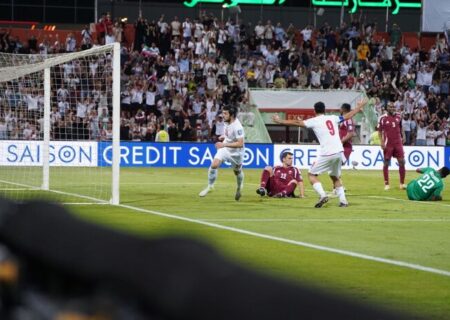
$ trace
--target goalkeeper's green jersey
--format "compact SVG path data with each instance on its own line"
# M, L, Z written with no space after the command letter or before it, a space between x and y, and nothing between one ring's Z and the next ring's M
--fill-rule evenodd
M429 168L424 168L419 171L423 174L418 178L410 182L407 187L407 195L410 200L416 200L420 201L431 200L431 196L440 196L442 191L444 187L442 179L440 175L435 169Z

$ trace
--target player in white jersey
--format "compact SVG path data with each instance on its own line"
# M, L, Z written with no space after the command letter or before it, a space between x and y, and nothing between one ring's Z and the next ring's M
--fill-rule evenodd
M222 113L225 123L225 134L218 139L224 142L218 142L215 144L217 152L211 165L208 171L208 186L198 194L200 197L204 197L213 189L217 176L217 170L224 161L230 162L237 179L237 189L235 195L236 202L240 199L243 186L244 176L242 169L242 164L244 156L244 130L238 118L237 120L237 108L233 106L225 106Z
M344 189L340 180L343 151L344 150L339 135L339 124L344 121L349 119L362 110L368 99L364 99L359 101L355 109L341 116L329 115L325 115L325 106L323 102L317 102L314 106L316 117L304 121L300 119L294 120L281 120L277 115L273 116L273 121L280 124L297 126L311 128L314 132L320 144L319 156L317 160L311 167L309 171L309 180L315 191L319 194L320 198L314 207L319 208L328 202L328 198L317 176L325 172L328 172L335 188L340 201L340 207L347 207L348 203L346 198Z

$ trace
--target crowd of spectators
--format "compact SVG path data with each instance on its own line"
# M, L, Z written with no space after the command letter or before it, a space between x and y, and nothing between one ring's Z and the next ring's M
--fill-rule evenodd
M354 20L334 28L326 22L320 27L285 25L269 21L253 25L230 19L225 22L202 10L198 19L172 17L169 21L163 14L158 21L149 21L141 16L135 23L134 39L123 39L123 24L118 20L113 22L108 14L103 15L98 24L95 40L87 25L81 32L82 41L78 44L72 34L63 42L31 38L25 44L4 32L0 34L0 51L44 54L80 50L95 45L117 41L122 42L121 53L121 139L139 141L161 141L161 136L168 136L171 141L214 141L223 134L224 126L220 111L224 105L232 103L244 108L248 101L248 88L350 89L365 91L375 102L375 109L380 117L388 101L394 101L397 109L402 115L407 145L444 145L449 138L449 113L450 109L449 86L450 75L448 43L443 35L437 35L436 44L427 51L419 46L410 49L402 40L402 33L398 25L392 25L389 42L377 36L377 24ZM55 92L53 102L54 113L60 113L52 123L66 123L65 128L84 128L86 137L94 139L107 139L111 136L110 95L107 89L112 65L106 56L94 61L80 61L81 66L60 66L61 81L54 83L55 90L66 93L64 98ZM12 112L18 119L17 106L8 106L6 97L2 97L2 114L0 118L0 139ZM33 87L21 86L19 101L30 108ZM25 138L25 129L39 131L40 123L22 124L22 134ZM37 110L41 109L42 97L37 97ZM66 131L56 130L54 135L67 135ZM159 135L162 130L167 134Z

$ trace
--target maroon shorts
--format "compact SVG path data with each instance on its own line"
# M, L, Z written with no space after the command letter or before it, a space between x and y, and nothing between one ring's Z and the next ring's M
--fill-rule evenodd
M389 160L393 157L398 159L399 158L404 158L404 153L403 146L401 143L398 143L394 144L387 144L384 150L384 158L385 160Z
M270 196L273 196L285 190L287 186L284 184L277 183L273 177L271 177L269 181L268 185L266 185L266 188Z

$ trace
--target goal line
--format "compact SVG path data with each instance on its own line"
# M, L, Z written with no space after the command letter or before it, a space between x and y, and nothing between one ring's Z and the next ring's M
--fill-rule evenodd
M110 202L87 196L74 193L61 191L57 190L48 189L44 190L40 188L20 183L3 180L0 180L0 183L3 183L19 187L21 188L0 188L1 191L35 191L48 192L65 196L69 196L73 197L93 201L91 202L63 202L60 204L71 205L89 205L96 204L94 205L103 204L110 204Z

